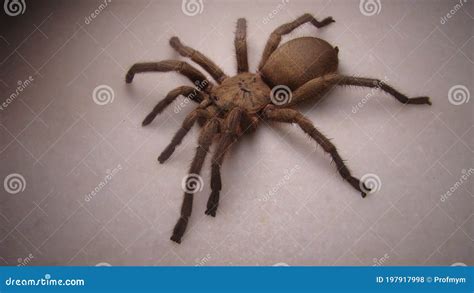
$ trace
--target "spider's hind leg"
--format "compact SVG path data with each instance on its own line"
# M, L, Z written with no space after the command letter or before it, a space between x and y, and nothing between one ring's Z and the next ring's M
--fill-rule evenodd
M340 76L341 79L338 84L341 85L347 85L360 86L374 88L378 88L388 93L397 99L400 103L407 104L426 104L431 105L430 98L425 96L423 97L419 97L409 98L405 95L394 89L394 88L383 81L378 79L368 78L349 76Z
M366 185L357 178L351 175L351 173L340 156L336 148L327 137L322 134L313 124L313 123L299 112L295 110L286 108L287 109L278 109L273 106L268 106L264 111L264 117L270 120L289 123L297 123L304 132L305 132L321 146L326 153L330 154L335 164L340 175L354 188L360 192L362 197L365 197L370 190Z

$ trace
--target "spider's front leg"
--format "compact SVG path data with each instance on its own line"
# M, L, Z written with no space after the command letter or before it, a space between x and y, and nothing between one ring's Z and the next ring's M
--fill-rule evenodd
M191 100L197 103L201 103L204 99L205 95L197 89L193 87L187 86L181 86L169 92L165 98L160 101L146 117L143 121L141 125L145 126L151 123L155 118L159 114L168 106L179 96L182 95Z
M224 129L212 159L211 174L211 194L208 200L206 214L215 217L217 209L219 203L220 191L222 187L220 171L226 152L229 150L231 145L244 133L249 130L253 130L257 127L258 119L251 116L243 109L237 107L230 111L225 121Z
M182 44L178 37L172 37L170 40L170 44L180 55L184 57L188 57L192 60L198 64L203 68L219 83L226 79L227 75L212 61L200 52Z
M164 163L172 154L177 146L181 143L184 137L189 131L198 119L201 118L210 119L212 115L206 110L201 108L197 108L188 114L183 122L181 127L175 134L170 143L160 155L158 159L159 163ZM205 103L206 101L202 102Z
M220 129L220 122L217 118L213 118L205 125L199 137L197 149L189 170L189 174L200 174L206 156L209 151L209 148L212 143L213 139ZM193 197L193 193L190 191L185 191L184 197L181 209L181 215L174 228L173 233L170 239L175 242L180 243L185 231L192 211ZM188 181L193 180L190 175L187 179ZM186 186L190 186L190 182L186 182Z
M164 72L175 71L181 73L189 79L195 84L204 85L203 91L208 91L213 86L200 71L189 64L185 62L176 60L163 60L165 61L156 62L136 63L129 69L126 75L126 83L130 83L133 81L135 74L139 73L148 72Z
M350 183L352 187L361 192L362 197L366 197L366 193L371 190L365 184L360 182L360 180L352 176L349 170L340 156L336 148L327 137L322 134L312 123L312 122L299 112L295 110L287 108L283 108L279 109L272 105L268 105L264 110L263 114L266 119L280 122L293 123L297 123L303 131L307 133L312 138L322 147L324 151L331 155L332 158L336 165L338 171L342 177Z
M237 22L237 29L235 35L234 44L236 53L237 61L237 72L239 73L248 72L249 68L248 63L247 44L246 41L246 20L243 18L239 18Z

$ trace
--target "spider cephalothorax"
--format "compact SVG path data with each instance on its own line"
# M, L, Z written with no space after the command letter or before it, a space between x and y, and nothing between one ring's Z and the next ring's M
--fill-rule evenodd
M213 141L217 140L211 166L211 194L208 200L206 214L216 216L221 186L220 168L226 152L233 143L246 133L255 130L262 120L296 123L331 156L341 176L364 196L371 190L352 175L333 144L301 113L292 107L304 100L319 99L334 85L348 85L378 88L390 94L403 104L431 104L428 97L408 98L381 80L342 75L337 73L338 59L338 49L321 39L310 37L297 38L278 47L282 36L289 33L302 24L310 22L319 29L335 21L329 16L320 22L309 14L305 14L293 21L278 27L271 35L265 47L258 72L254 74L248 72L245 19L238 19L234 43L237 57L237 76L229 77L215 64L199 52L182 44L177 37L172 37L169 44L183 56L190 58L208 72L218 84L214 85L197 69L185 62L176 60L134 64L127 73L126 82L131 83L136 73L176 71L189 78L196 86L182 86L170 91L166 97L157 104L153 110L143 121L143 125L149 124L160 112L180 95L186 96L200 105L188 114L181 127L158 159L161 164L168 159L196 121L204 127L199 136L197 149L188 174L199 174L201 170L206 156ZM173 231L171 240L180 243L191 214L193 198L193 190L186 190L181 210L181 215ZM283 87L292 92L287 94L286 99L275 99L273 88Z

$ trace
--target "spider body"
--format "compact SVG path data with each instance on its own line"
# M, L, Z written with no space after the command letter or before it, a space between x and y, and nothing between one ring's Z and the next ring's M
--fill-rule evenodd
M217 142L213 154L211 166L211 193L208 200L206 214L216 216L222 184L220 170L226 154L230 148L242 135L255 130L262 120L289 123L295 123L330 155L341 177L365 197L370 190L365 184L352 175L332 142L314 126L312 122L292 106L306 100L319 100L332 86L349 85L377 88L391 95L404 104L431 104L428 97L409 98L378 79L357 77L337 74L338 49L321 39L309 37L295 39L278 47L282 37L304 23L310 23L316 27L321 28L335 21L330 17L319 21L309 14L305 14L295 20L280 26L271 35L265 47L257 73L250 73L248 69L245 19L238 19L234 42L237 60L237 75L229 77L214 63L200 52L182 44L177 37L171 38L170 45L183 56L189 58L202 67L216 81L217 85L208 80L199 70L184 61L170 60L134 64L126 74L126 82L131 83L136 73L176 71L191 80L196 86L181 86L169 92L146 117L142 124L147 125L181 94L199 105L188 114L169 144L157 159L162 164L169 158L191 128L196 122L202 126L198 141L198 146L189 170L190 175L200 174L204 162L212 143ZM180 243L191 215L194 191L184 187L185 191L180 217L174 228L171 240ZM283 102L279 101L275 89L282 85L290 90ZM192 186L193 176L187 176L185 187Z
M236 107L243 109L250 114L254 114L260 111L271 102L270 99L270 95L271 89L262 79L260 75L251 73L242 73L233 77L229 77L220 84L211 90L211 98L213 102L218 109L227 113Z
M295 90L308 81L337 71L338 63L338 49L333 47L327 42L321 39L312 37L303 37L291 40L283 44L272 53L262 68L261 72L267 82L274 86L279 85L287 85L291 90Z

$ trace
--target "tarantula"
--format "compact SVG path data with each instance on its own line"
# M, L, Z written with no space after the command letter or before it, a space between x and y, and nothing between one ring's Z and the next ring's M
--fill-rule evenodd
M181 86L169 92L165 98L159 102L143 121L143 126L147 125L180 95L186 96L200 105L187 115L182 125L158 159L161 164L168 159L194 124L198 123L203 127L198 139L198 146L188 174L199 174L212 142L218 140L212 159L211 182L211 193L207 203L206 214L214 217L218 206L220 191L222 187L220 170L224 157L230 146L244 134L254 131L261 122L265 120L289 123L296 123L331 156L341 176L364 197L370 189L353 176L340 156L335 146L300 112L292 107L307 99L320 100L334 85L347 85L377 88L388 93L404 104L431 104L428 97L409 98L381 80L343 75L337 73L338 61L338 48L321 39L312 37L303 37L291 40L279 46L282 37L305 23L310 23L319 29L334 22L331 16L319 21L310 14L305 14L295 20L282 25L272 32L264 49L257 73L249 73L246 38L246 19L238 19L234 42L237 62L237 75L229 77L213 62L200 52L182 44L177 37L170 38L170 44L182 57L188 57L210 74L217 84L213 84L197 69L184 61L172 60L134 64L126 74L126 82L131 83L136 73L176 71L185 76L200 87ZM174 228L171 240L180 243L191 215L194 191L185 191L180 217ZM284 88L284 93L274 90Z

